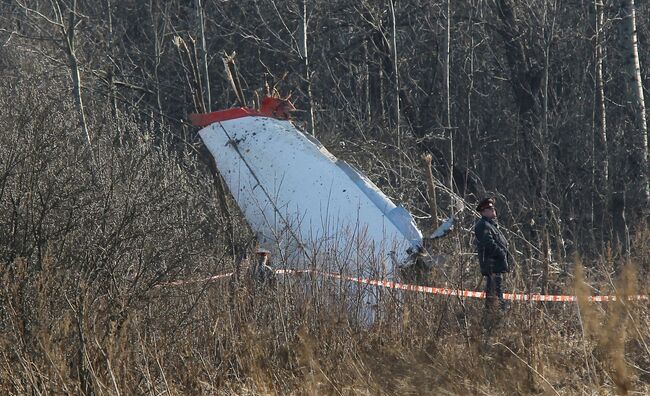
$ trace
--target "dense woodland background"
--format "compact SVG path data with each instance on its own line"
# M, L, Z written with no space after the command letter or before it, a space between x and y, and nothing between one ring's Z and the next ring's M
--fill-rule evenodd
M433 248L449 255L445 276L434 273L427 282L476 289L480 278L470 253L474 203L483 196L494 195L517 261L508 288L535 293L647 293L649 276L647 99L650 82L650 3L630 0L473 0L461 1L380 0L376 1L260 0L220 1L0 0L0 252L3 289L0 295L0 392L9 394L294 393L303 394L506 393L645 393L650 382L649 309L646 303L518 305L491 330L486 328L480 302L417 296L382 299L378 324L370 330L342 308L343 296L284 282L260 304L260 295L236 282L196 284L189 287L159 287L167 282L222 273L244 262L252 237L231 199L222 200L221 185L208 168L195 127L188 124L188 114L257 103L270 90L290 96L297 109L294 122L321 140L330 151L361 169L388 195L414 212L423 231L464 206L455 234ZM437 203L432 218L423 155L432 154Z

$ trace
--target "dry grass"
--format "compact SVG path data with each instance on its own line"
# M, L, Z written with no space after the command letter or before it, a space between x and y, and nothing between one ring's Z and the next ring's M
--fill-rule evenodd
M306 279L288 277L279 281L276 290L252 290L242 285L231 286L228 281L154 289L141 295L139 302L123 307L108 306L100 292L80 283L77 290L62 286L68 277L57 269L56 259L48 258L48 265L36 274L28 275L24 259L17 259L3 271L2 307L4 311L0 383L4 394L384 394L648 394L650 377L649 328L650 311L647 302L587 303L584 298L587 293L580 264L575 266L576 289L580 304L518 303L506 315L496 312L487 317L481 301L385 292L378 305L376 322L370 325L359 322L346 307L350 295L333 292L337 286L327 281L316 291ZM631 263L611 285L622 296L637 292Z

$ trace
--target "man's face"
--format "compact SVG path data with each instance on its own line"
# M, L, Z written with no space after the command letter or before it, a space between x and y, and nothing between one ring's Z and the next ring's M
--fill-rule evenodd
M496 208L492 207L487 207L489 208L484 209L481 211L481 215L489 219L493 219L497 217L497 215Z

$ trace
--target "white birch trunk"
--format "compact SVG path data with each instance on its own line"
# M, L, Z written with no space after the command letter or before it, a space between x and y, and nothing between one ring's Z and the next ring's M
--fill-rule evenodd
M92 141L87 123L82 95L81 80L81 76L77 56L76 57L75 31L77 20L76 0L74 0L70 9L67 22L67 26L62 13L60 3L57 1L52 3L55 12L60 22L61 31L65 39L65 48L70 70L70 74L72 82L73 94L78 115L78 123L86 138L92 163L93 179L95 176L95 160L92 148Z
M396 40L397 33L394 0L390 0L390 7L392 23L392 46L394 71L395 97L395 117L397 138L398 158L399 176L400 182L402 178L401 139L400 116L399 80L398 55L397 51Z
M455 160L454 157L454 140L453 131L451 127L450 90L450 50L451 28L451 0L447 0L445 36L443 46L443 81L445 92L445 127L449 133L449 153L450 157L449 166L449 187L452 192L453 190L453 169Z
M623 0L621 3L621 39L626 79L628 86L628 92L632 101L631 106L634 110L635 126L638 130L640 147L641 167L639 174L641 178L641 190L643 201L640 205L645 206L650 200L650 187L648 181L647 169L648 155L648 145L646 113L640 67L638 51L634 0Z
M604 48L602 42L602 37L601 32L604 22L604 7L600 0L595 0L594 4L596 16L595 23L595 55L596 59L595 63L596 85L599 121L600 121L599 130L600 139L603 146L601 169L606 186L608 186L609 178L609 160L607 130L607 120L604 85L603 69L604 55Z
M314 105L311 82L311 73L308 52L308 0L303 0L303 14L302 39L302 49L305 68L305 78L307 86L307 93L309 102L310 120L309 131L311 135L316 136L316 129Z

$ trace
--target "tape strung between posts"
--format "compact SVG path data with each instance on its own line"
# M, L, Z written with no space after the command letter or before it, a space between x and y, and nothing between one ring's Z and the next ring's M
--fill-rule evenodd
M286 269L278 269L274 272L279 275L298 275L311 273L321 276L391 289L395 289L440 295L485 299L485 292L463 290L406 284L383 280L376 280L342 275L337 273L333 273L307 269L300 270ZM566 295L548 295L513 293L504 293L503 296L505 300L520 301L572 302L578 301L578 296ZM230 272L196 280L176 281L160 285L161 286L174 286L212 281L229 277L235 273ZM599 302L616 301L618 296L610 295L602 296L588 296L587 300L591 302ZM639 300L649 300L649 295L632 295L627 297L628 301Z

